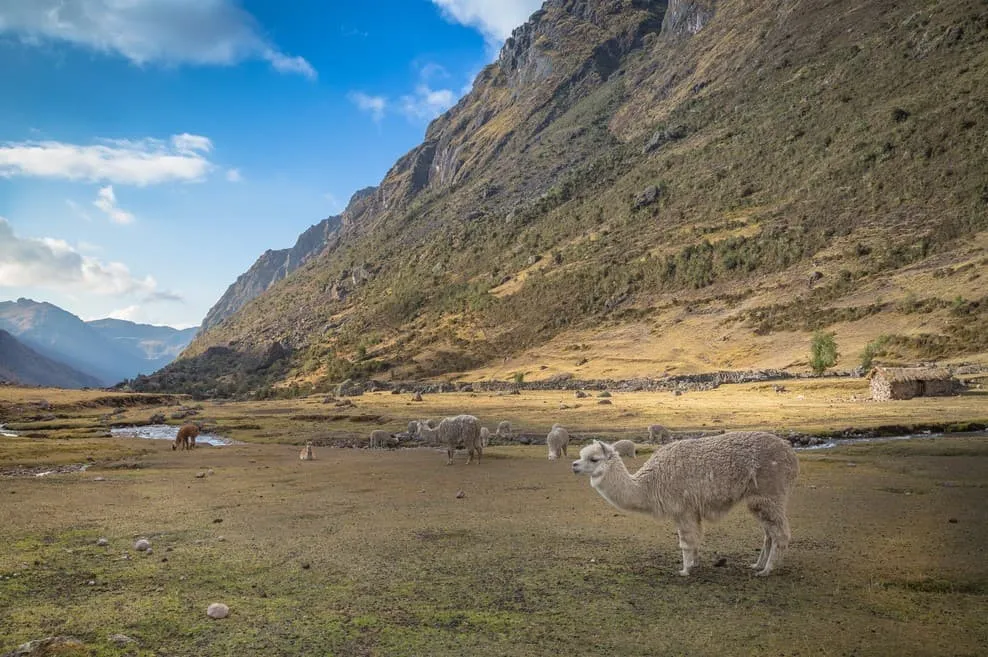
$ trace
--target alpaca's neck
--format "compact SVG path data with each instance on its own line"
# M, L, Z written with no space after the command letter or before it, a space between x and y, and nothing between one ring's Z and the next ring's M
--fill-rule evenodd
M645 497L643 488L640 483L630 475L619 455L612 455L607 468L599 475L591 477L591 483L594 489L612 505L622 510L649 513L651 509Z

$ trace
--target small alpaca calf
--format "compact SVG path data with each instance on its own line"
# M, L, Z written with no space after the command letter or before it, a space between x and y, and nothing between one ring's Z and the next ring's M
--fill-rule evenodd
M300 461L310 461L314 460L312 445L311 441L307 441L305 445L300 452L299 457Z
M634 474L630 474L614 447L606 443L595 441L581 450L580 459L572 463L573 473L590 475L591 485L606 501L621 510L639 512L658 518L669 517L676 523L683 557L683 567L679 574L686 577L697 563L702 533L702 520L714 521L743 500L763 527L764 539L760 555L753 567L760 576L768 575L778 566L791 538L786 506L799 472L798 458L790 444L776 435L764 432L732 432L720 435L676 442L657 449L648 461Z
M194 449L196 445L196 438L200 432L200 428L195 424L185 424L178 431L172 448L173 450L180 449Z
M566 457L568 444L570 437L567 430L558 424L554 424L547 437L546 441L548 449L548 460L557 460L561 455Z

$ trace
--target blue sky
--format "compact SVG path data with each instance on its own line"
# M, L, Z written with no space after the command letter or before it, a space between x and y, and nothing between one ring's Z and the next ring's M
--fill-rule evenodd
M354 190L377 184L397 158L421 141L426 125L465 94L479 69L494 59L502 40L542 3L538 0L377 0L373 2L242 0L0 0L0 300L24 296L54 303L88 320L105 316L184 327L196 325L229 284L265 250L290 247L303 229L342 209Z

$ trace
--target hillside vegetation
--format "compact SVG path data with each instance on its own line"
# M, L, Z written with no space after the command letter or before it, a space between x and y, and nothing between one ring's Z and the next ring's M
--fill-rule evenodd
M809 0L701 1L551 0L509 39L496 62L480 72L471 92L429 127L423 143L398 161L377 189L357 195L343 214L338 235L315 257L198 337L180 359L157 374L131 382L138 390L170 389L209 394L241 393L294 382L319 388L350 377L541 377L570 371L584 378L756 367L807 369L810 338L815 330L835 332L841 368L854 368L866 347L881 362L984 358L988 352L988 301L983 290L988 260L988 102L988 12L980 0L950 2Z

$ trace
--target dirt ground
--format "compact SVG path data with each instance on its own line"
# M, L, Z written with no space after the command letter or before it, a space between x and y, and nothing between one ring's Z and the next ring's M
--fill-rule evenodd
M800 454L802 472L790 508L794 542L780 571L768 578L754 578L745 565L754 560L761 541L756 521L739 508L707 530L701 564L688 579L677 576L680 557L672 524L616 511L592 490L587 479L573 475L566 460L547 462L544 446L491 447L480 466L466 466L462 452L449 468L442 453L432 449L379 450L316 448L314 462L300 462L294 445L246 444L173 453L165 442L117 439L130 450L128 460L95 464L84 472L0 478L0 655L29 640L65 634L82 640L89 655L788 655L988 655L988 440L984 435L863 444ZM214 622L204 613L211 601L230 605L230 617ZM132 546L140 536L151 540L153 554L138 553ZM137 642L120 647L109 640L119 632Z

